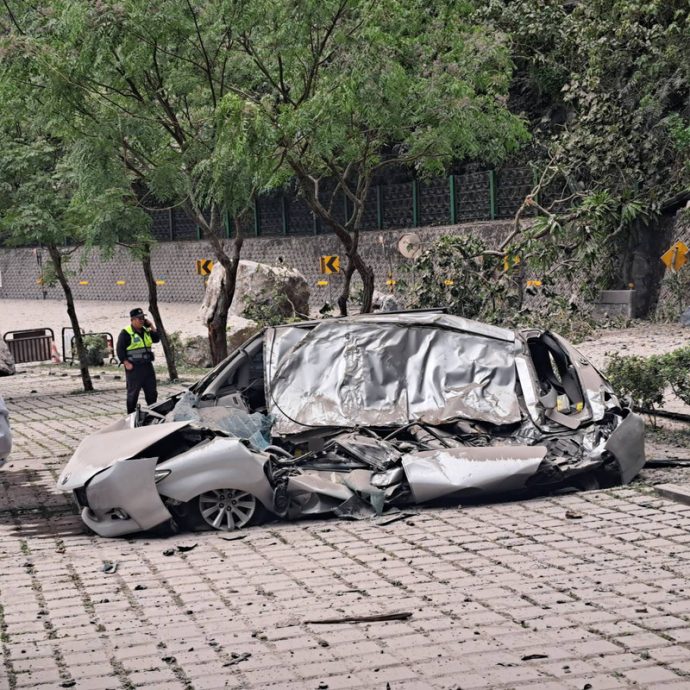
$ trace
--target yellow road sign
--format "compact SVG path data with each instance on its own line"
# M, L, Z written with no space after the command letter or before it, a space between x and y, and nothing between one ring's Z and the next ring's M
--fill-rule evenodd
M205 276L210 275L212 271L214 263L211 259L196 259L196 270L198 275Z
M329 256L320 256L320 272L323 274L339 273L340 269L340 260L339 256L335 255Z
M160 286L165 285L166 281L161 279L158 279L154 282L156 282L156 285Z
M126 284L126 281L122 280L118 280L117 282L116 280L116 285L121 286Z
M79 285L88 285L89 283L89 281L87 280L81 280L80 282L79 280Z
M690 250L686 244L681 241L677 241L660 257L662 262L671 270L675 272L682 268L688 260L687 256Z

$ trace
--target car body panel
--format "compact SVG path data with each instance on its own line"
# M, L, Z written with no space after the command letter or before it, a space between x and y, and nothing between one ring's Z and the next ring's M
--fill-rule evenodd
M622 483L628 483L636 476L645 464L644 431L644 421L640 416L631 412L612 433L605 444L606 450L613 454L620 468L621 478Z
M451 448L409 454L402 459L403 468L416 502L421 503L453 494L476 496L481 494L523 489L528 479L535 475L547 452L545 446L494 446L474 448Z
M217 437L159 464L158 471L170 471L170 474L158 483L158 490L163 496L184 502L209 491L230 488L245 491L255 496L269 509L273 503L272 491L263 470L269 456L250 451L241 441L231 438Z
M521 412L515 389L515 342L428 324L420 320L409 327L385 321L374 328L368 320L350 321L329 320L313 329L279 361L267 383L269 413L275 417L274 432L278 434L298 433L309 427L395 426L414 421L439 424L458 418L470 419L497 424L510 424L520 420Z
M154 475L157 457L148 457L117 461L93 477L86 488L88 506L83 509L82 516L87 524L95 531L106 536L119 536L152 528L170 519L171 515L161 500L155 484ZM125 517L116 517L123 512Z
M187 426L188 422L176 422L168 424L131 428L121 420L85 438L79 445L58 479L58 486L61 490L66 491L84 486L94 475L119 461L134 457L144 451L155 443Z

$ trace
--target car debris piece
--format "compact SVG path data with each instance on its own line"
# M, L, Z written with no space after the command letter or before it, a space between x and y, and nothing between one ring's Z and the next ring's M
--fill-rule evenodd
M174 547L164 550L163 553L164 556L171 556L177 553L185 553L190 551L196 548L199 545L195 543L195 544L187 546L183 545L178 545Z
M118 567L118 563L115 561L109 561L105 560L107 561L103 561L102 570L105 574L113 574L117 572Z
M397 513L386 515L376 520L375 524L380 526L384 526L389 525L395 522L402 520L418 515L420 513L414 512L404 512L402 511Z
M226 541L235 541L245 539L247 535L245 534L232 534L234 535L223 537L222 535L220 538Z
M306 620L302 622L305 624L329 624L352 623L375 622L402 620L406 620L413 616L413 612L392 612L394 613L354 616L346 616L335 618L331 618L315 620Z
M573 520L582 519L583 516L575 511L569 510L568 509L565 513L565 518Z
M240 653L236 653L234 652L230 654L232 659L222 664L224 667L228 667L236 665L242 662L248 660L252 656L251 653L246 652Z
M287 519L329 514L351 519L378 517L393 509L405 511L420 503L509 495L518 497L613 486L630 482L645 464L643 420L620 403L609 383L569 342L553 333L536 329L508 330L431 310L355 316L270 327L253 337L186 391L133 413L84 439L61 473L57 488L73 492L84 522L98 535L110 537L133 534L166 525L231 532L259 523L271 515Z

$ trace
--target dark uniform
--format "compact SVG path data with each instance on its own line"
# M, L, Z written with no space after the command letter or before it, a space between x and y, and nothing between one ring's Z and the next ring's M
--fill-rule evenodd
M117 356L121 363L129 362L133 365L130 369L125 368L127 391L126 401L128 414L136 410L139 394L143 388L147 405L151 405L157 401L157 388L155 372L153 366L154 354L152 350L152 345L160 341L160 337L156 330L151 328L145 317L143 309L133 309L130 313L132 324L123 329L119 335L116 347Z

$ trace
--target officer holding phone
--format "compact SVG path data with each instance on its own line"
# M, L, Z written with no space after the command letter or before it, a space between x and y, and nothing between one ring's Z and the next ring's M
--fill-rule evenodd
M124 328L119 335L116 347L116 352L119 360L124 366L126 375L127 393L126 403L128 414L136 410L139 394L143 388L147 405L151 405L157 401L157 386L155 372L153 366L154 354L152 350L152 344L160 342L160 337L155 326L147 318L142 308L135 308L130 311L130 325Z

